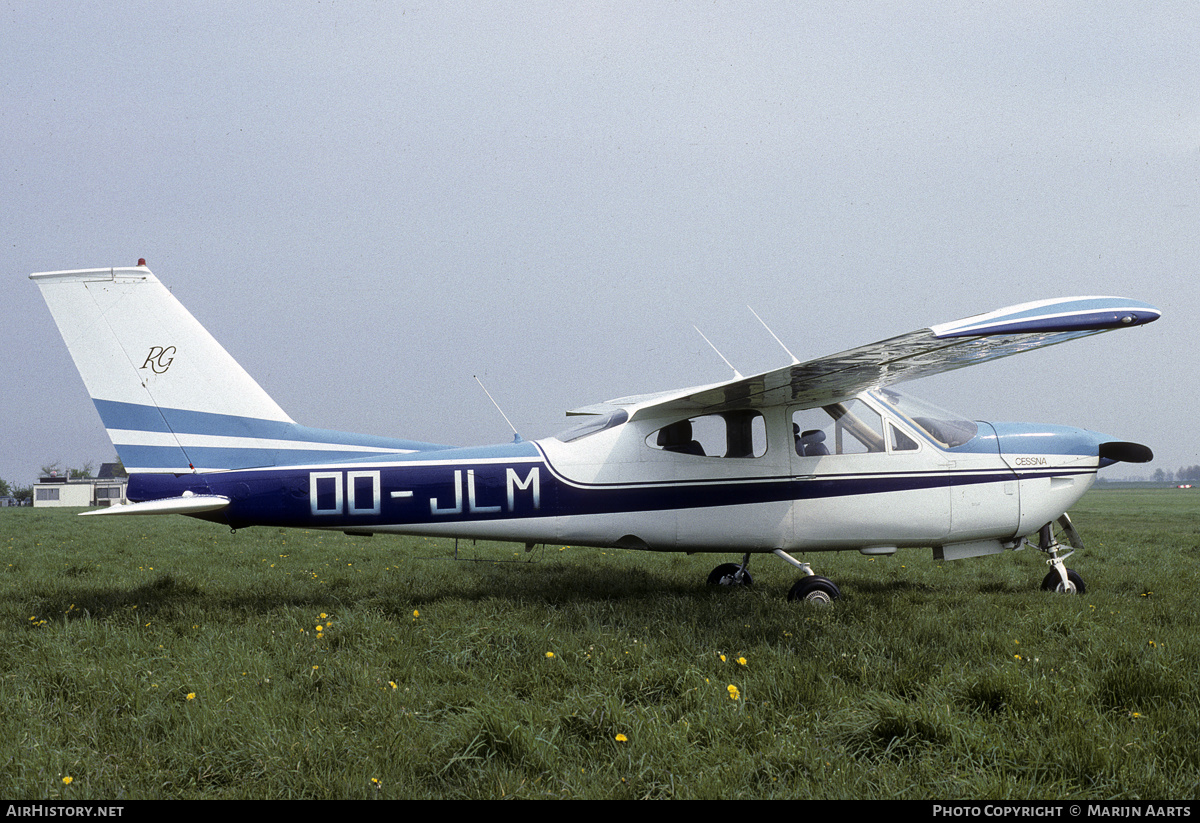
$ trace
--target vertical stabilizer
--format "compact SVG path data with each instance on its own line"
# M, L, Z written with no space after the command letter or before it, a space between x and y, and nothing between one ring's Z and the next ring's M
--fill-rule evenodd
M292 422L290 418L195 319L146 267L41 273L30 276L38 284L92 398L98 402L206 412Z
M179 472L248 468L400 453L431 447L427 444L313 429L297 425L143 264L135 267L37 273L30 276L38 284L114 445L128 472Z

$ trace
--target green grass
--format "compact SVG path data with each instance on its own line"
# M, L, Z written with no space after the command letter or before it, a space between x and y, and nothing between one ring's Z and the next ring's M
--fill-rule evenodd
M806 557L842 587L843 600L826 609L785 602L795 571L772 557L755 558L753 590L709 590L703 583L712 567L733 557L666 555L545 546L528 555L510 544L460 544L460 556L518 562L456 562L453 542L263 529L238 531L184 518L83 519L63 510L0 510L0 796L15 799L521 797L620 798L1193 798L1200 790L1200 632L1196 593L1200 575L1200 492L1094 490L1072 514L1088 546L1068 561L1087 580L1088 594L1072 598L1037 591L1046 566L1036 551L943 564L916 550L874 560L852 553Z

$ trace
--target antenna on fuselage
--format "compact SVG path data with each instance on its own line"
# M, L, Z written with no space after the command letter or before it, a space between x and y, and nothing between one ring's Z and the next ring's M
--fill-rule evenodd
M693 327L708 344L718 355L734 373L736 379L740 379L744 377L724 356L695 325Z
M751 312L791 358L793 366L794 365L801 363L780 339L753 309L752 307L748 306L747 307Z
M473 377L512 430L514 433L514 442L521 442L523 438L521 436L502 409L489 392L477 376L473 374Z

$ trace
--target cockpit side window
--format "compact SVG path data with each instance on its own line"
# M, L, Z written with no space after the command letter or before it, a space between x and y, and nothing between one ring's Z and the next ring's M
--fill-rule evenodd
M890 433L890 451L894 452L907 451L914 451L919 448L918 444L907 434L895 425L889 421L888 425L888 429Z
M838 403L823 407L796 411L792 418L794 440L797 455L804 457L832 455L878 453L886 451L883 422L880 414L857 398L844 403Z
M647 446L659 450L698 457L748 458L761 457L766 453L765 421L761 413L751 410L737 410L676 421L653 432L646 439Z

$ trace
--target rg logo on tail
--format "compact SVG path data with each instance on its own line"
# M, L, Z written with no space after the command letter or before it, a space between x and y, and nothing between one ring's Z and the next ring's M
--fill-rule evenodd
M173 356L176 351L176 347L172 346L165 347L157 346L152 346L148 355L140 369L150 368L156 374L162 374L166 372L173 362Z

